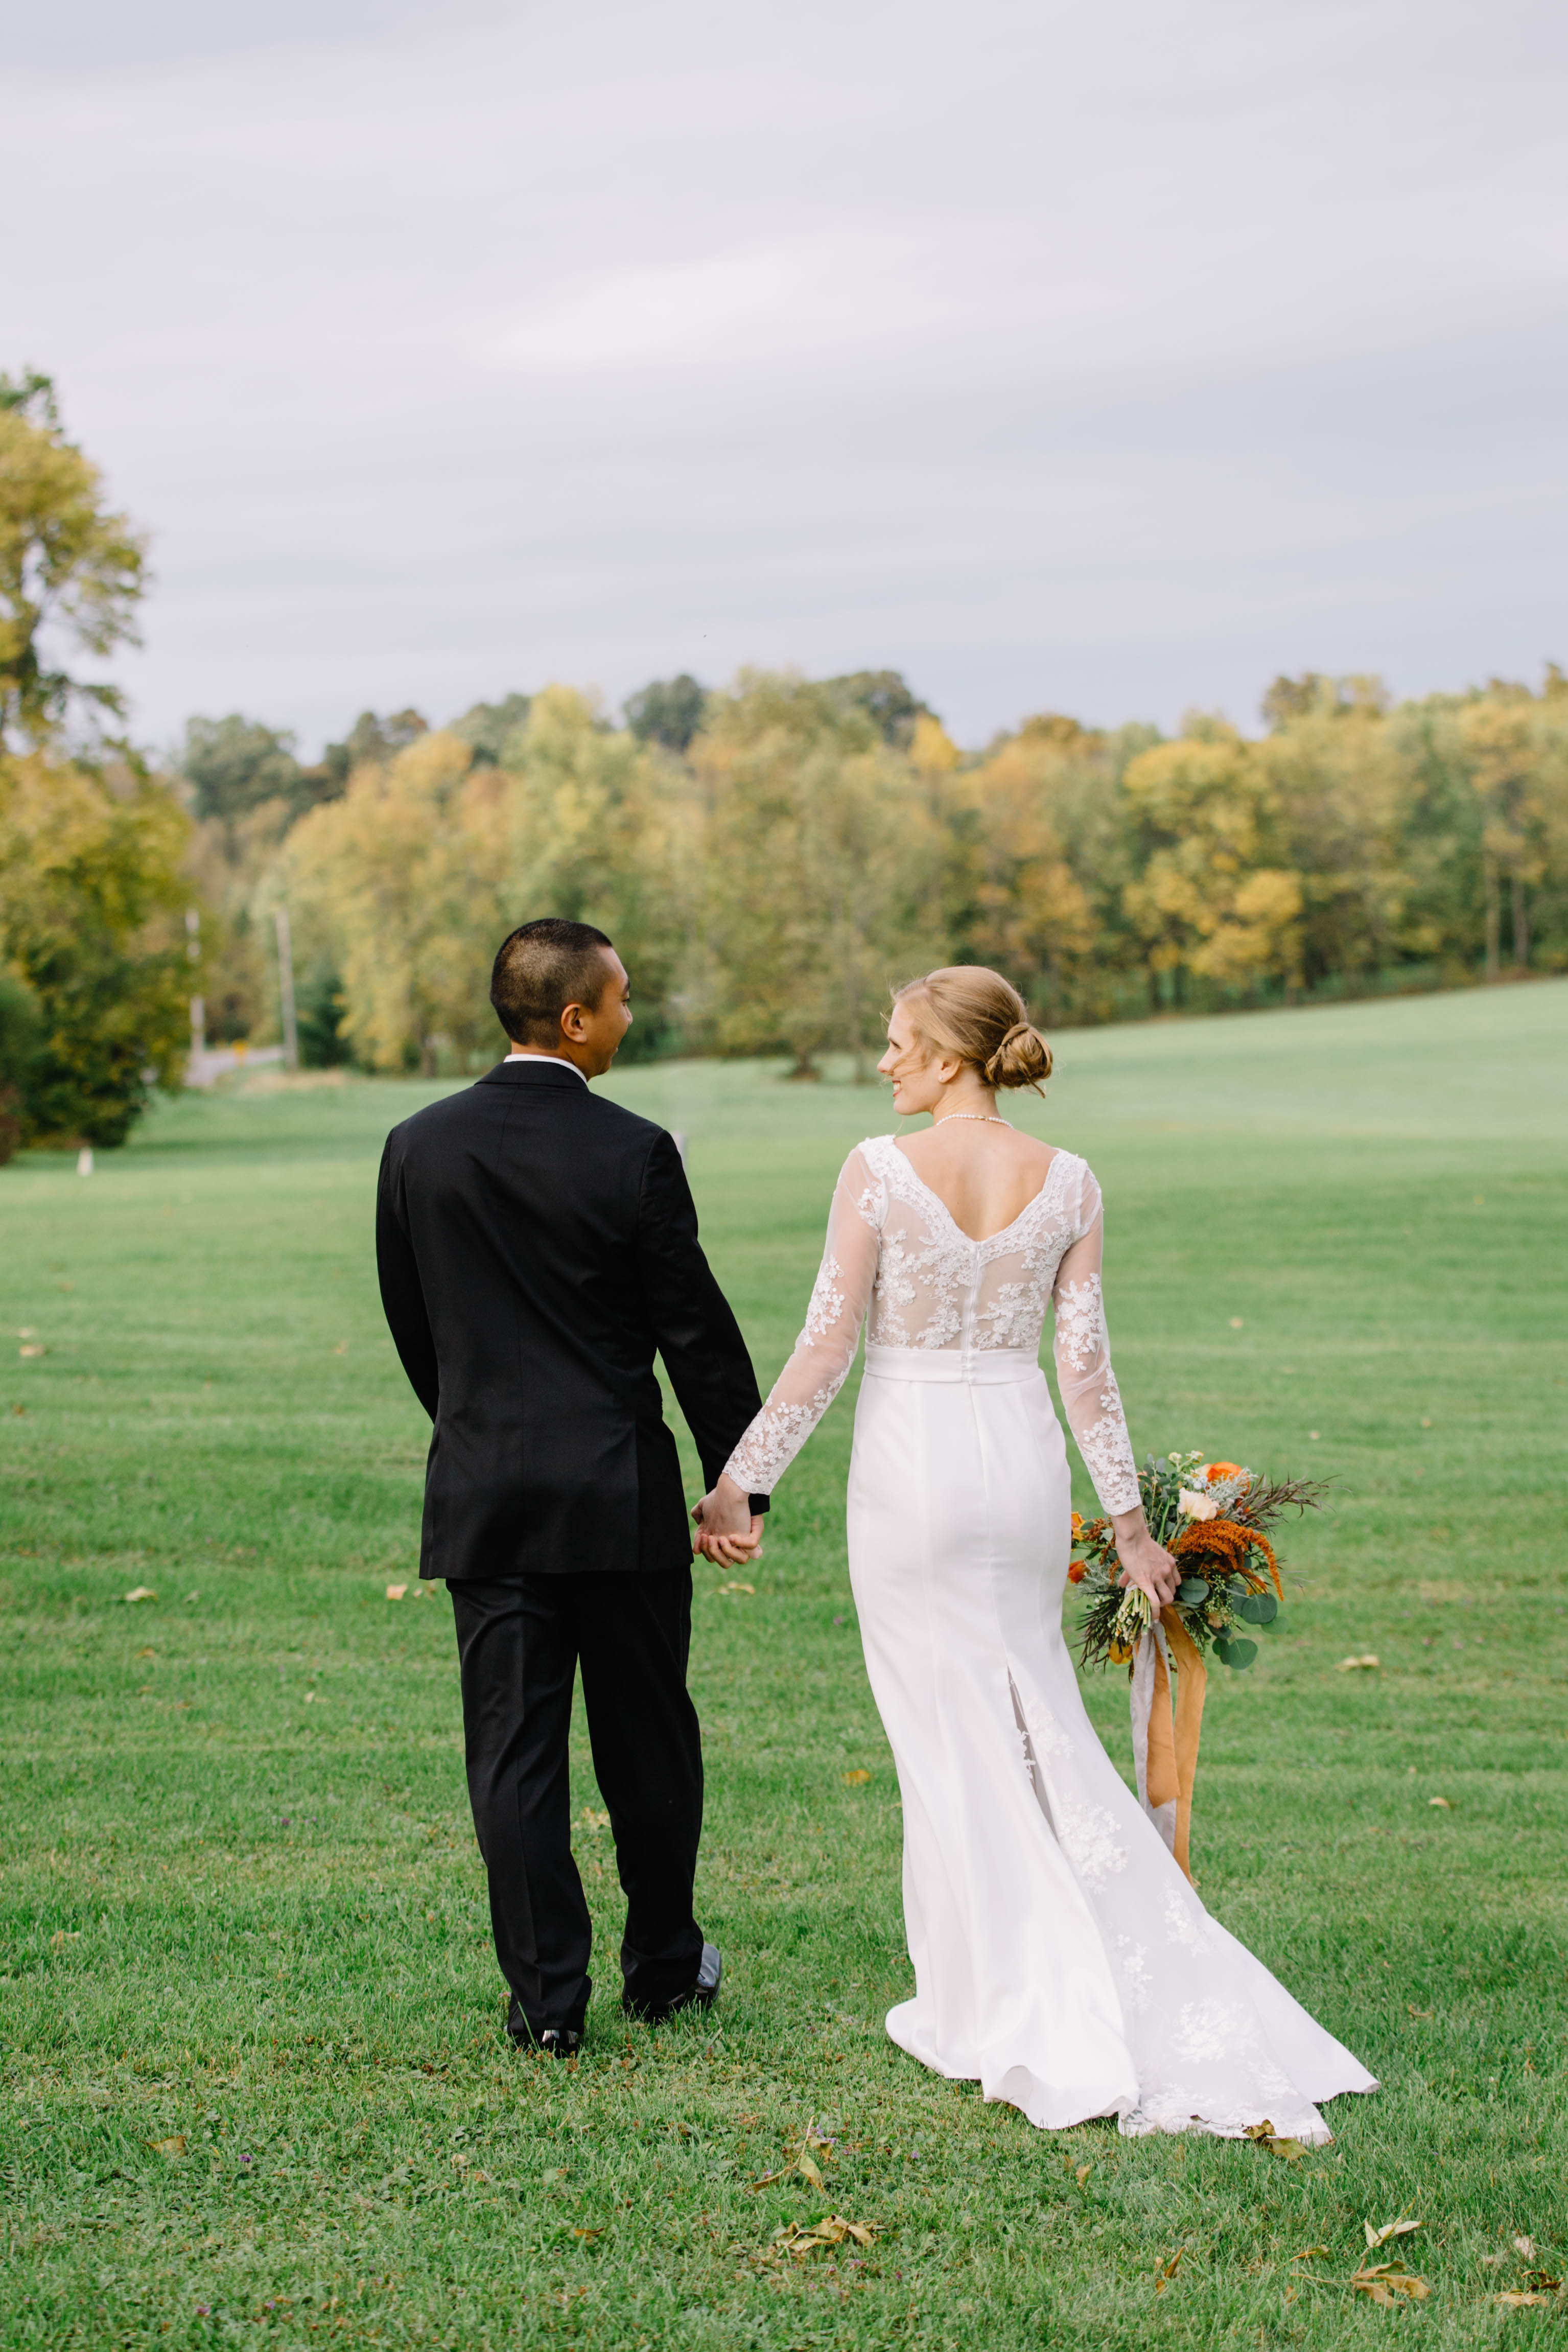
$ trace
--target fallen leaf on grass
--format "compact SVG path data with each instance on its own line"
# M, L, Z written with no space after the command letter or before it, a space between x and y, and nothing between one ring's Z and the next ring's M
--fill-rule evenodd
M19 1357L25 1360L41 1358L47 1351L42 1344L35 1342L22 1345L18 1351Z
M858 1785L869 1782L872 1777L869 1770L859 1768L843 1772L842 1780L848 1785Z
M124 1600L127 1604L134 1604L152 1600L158 1597L154 1589L140 1586L124 1594Z
M1428 1801L1430 1807L1446 1810L1453 1810L1452 1801L1441 1796L1435 1796Z
M810 2151L815 2147L831 2158L832 2141L819 2132L813 2119L808 2122L800 2147L781 2168L754 2179L749 2185L755 2189L799 2174L821 2193L826 2194L826 2184Z
M1561 2277L1538 2270L1528 2273L1527 2277L1529 2285L1534 2288L1555 2291L1561 2288L1563 2283Z
M874 2231L868 2225L855 2222L841 2216L831 2214L809 2228L791 2222L775 2233L773 2242L775 2246L797 2258L804 2257L814 2252L841 2245L849 2238L866 2249L873 2243Z
M1395 2262L1373 2266L1364 2266L1353 2274L1350 2284L1354 2290L1366 2295L1375 2303L1392 2305L1399 2295L1414 2300L1424 2300L1430 2293L1428 2283L1407 2271L1402 2263Z
M1432 2020L1435 2016L1435 2010L1420 2011L1406 2003L1407 2014L1414 2019L1426 2020Z
M157 1654L155 1649L152 1647L143 1647L135 1654L137 1659L147 1659L155 1657Z
M56 1932L51 1938L51 1948L57 1950L63 1949L68 1941L78 1939L82 1931L68 1931L62 1929Z
M1266 2119L1260 2123L1245 2127L1245 2137L1290 2162L1299 2161L1306 2151L1305 2144L1297 2138L1277 2134L1270 2120Z
M152 2152L166 2157L179 2156L185 2152L187 2142L185 2134L179 2134L158 2140L150 2140L144 2144Z
M741 1593L754 1596L756 1589L751 1583L737 1580L733 1580L716 1589L716 1596Z
M1342 1672L1361 1669L1380 1669L1380 1659L1374 1654L1349 1656L1341 1661L1337 1670Z
M385 1599L390 1601L401 1601L406 1594L408 1588L406 1583L388 1583L385 1588Z
M602 2233L601 2229L595 2227L574 2227L570 2232L572 2237L580 2241L591 2242L600 2237Z
M1545 2293L1520 2291L1501 2291L1493 2299L1501 2306L1511 2308L1542 2306L1554 2301L1555 2297Z
M1520 2234L1513 2237L1512 2243L1514 2250L1528 2260L1534 2260L1537 2251L1534 2242L1529 2235Z
M1183 2258L1184 2250L1179 2250L1163 2264L1156 2266L1155 2291L1156 2294L1163 2293L1176 2274Z
M1366 2247L1369 2251L1380 2246L1390 2240L1416 2231L1422 2224L1416 2220L1402 2218L1378 2228L1364 2220L1363 2225Z
M1331 2249L1325 2244L1316 2244L1304 2249L1291 2258L1299 2261L1319 2256L1327 2256Z

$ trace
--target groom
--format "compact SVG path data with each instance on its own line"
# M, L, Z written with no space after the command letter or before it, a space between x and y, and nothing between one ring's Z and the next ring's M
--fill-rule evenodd
M591 926L552 918L524 924L501 945L489 993L511 1049L478 1083L423 1109L391 1132L382 1161L377 1212L378 1265L384 1309L404 1370L434 1425L427 1465L420 1575L447 1580L456 1622L469 1796L486 1866L497 1955L511 1992L507 2032L559 2056L577 2049L590 1995L591 1920L570 1847L568 1739L575 1671L580 1663L595 1773L607 1803L628 1910L622 1955L625 2008L653 2020L716 1997L722 1961L692 1914L703 1787L699 1729L685 1682L690 1634L691 1549L676 1445L663 1417L653 1355L661 1356L696 1444L708 1491L760 1402L752 1367L735 1318L706 1264L680 1157L671 1135L589 1090L609 1068L632 1021L628 976L606 936ZM752 1496L733 1528L705 1517L704 1538L755 1539L767 1498Z

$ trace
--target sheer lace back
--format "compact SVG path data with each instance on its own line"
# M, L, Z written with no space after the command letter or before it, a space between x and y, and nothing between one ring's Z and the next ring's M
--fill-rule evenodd
M1038 1349L1048 1305L1055 1307L1055 1358L1063 1409L1105 1510L1127 1509L1138 1501L1135 1470L1109 1355L1101 1291L1102 1204L1098 1184L1083 1160L1059 1149L1040 1191L1011 1225L978 1243L964 1234L891 1135L866 1139L849 1155L835 1188L824 1255L799 1341L776 1386L733 1454L728 1474L747 1491L768 1492L834 1398L852 1365L862 1322L874 1347L974 1351Z

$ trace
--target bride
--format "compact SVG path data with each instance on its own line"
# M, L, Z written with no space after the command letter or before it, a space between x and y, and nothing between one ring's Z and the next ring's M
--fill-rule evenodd
M997 1090L1041 1085L1051 1056L1010 984L988 969L952 966L910 984L895 999L883 1063L899 1115L931 1114L929 1130L869 1139L849 1154L833 1195L825 1253L795 1352L698 1513L700 1549L733 1561L755 1546L747 1495L770 1491L840 1390L870 1317L848 1491L848 1557L871 1685L895 1760L904 1808L904 1906L916 1991L885 2020L892 2039L930 2069L970 2080L1049 2129L1114 2113L1124 2134L1196 2129L1233 2137L1267 2118L1278 2134L1320 2143L1331 2137L1315 2103L1376 2085L1367 2074L1205 1909L1099 1742L1084 1709L1060 1623L1071 1540L1070 1469L1037 1349L1049 1301L1061 1403L1130 1576L1158 1603L1173 1594L1178 1571L1147 1530L1103 1318L1101 1192L1083 1160L1021 1135L996 1114Z

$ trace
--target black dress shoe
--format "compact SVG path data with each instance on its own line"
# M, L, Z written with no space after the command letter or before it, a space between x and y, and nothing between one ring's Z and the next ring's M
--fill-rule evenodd
M647 2022L657 2022L693 2007L706 2009L714 2005L720 1988L723 1965L721 1952L716 1946L705 1942L696 1978L691 1986L666 2002L654 2004L623 1999L623 2006L629 2013Z
M510 2003L506 2028L508 2036L519 2049L536 2048L545 2054L559 2058L570 2057L580 2049L582 2037L580 2031L568 2028L546 2028L536 2033L530 2026L518 2000L514 1995Z

